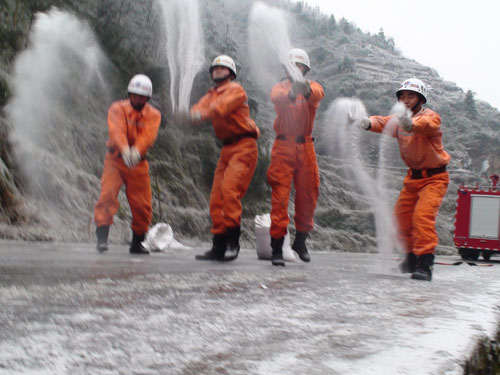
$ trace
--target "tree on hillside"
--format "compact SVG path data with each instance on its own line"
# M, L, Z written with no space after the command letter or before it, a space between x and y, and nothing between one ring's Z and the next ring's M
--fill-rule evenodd
M467 117L471 119L476 119L478 115L477 109L476 109L474 97L475 93L470 90L468 90L465 96L464 103L464 105Z

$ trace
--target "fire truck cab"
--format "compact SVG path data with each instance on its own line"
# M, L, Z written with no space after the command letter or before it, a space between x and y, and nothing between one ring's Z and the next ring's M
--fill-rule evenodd
M481 253L483 260L489 260L493 254L500 253L500 191L497 187L499 176L495 174L490 177L492 184L488 186L482 186L468 187L461 185L458 190L455 220L454 242L457 249L462 258L466 260L477 260Z

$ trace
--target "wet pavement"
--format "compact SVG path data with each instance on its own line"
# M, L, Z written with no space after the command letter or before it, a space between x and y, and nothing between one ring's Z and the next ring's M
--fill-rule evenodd
M146 256L130 256L125 246L112 246L107 254L97 254L91 244L61 244L13 242L0 242L0 374L297 374L462 374L462 366L479 338L494 335L499 320L500 290L499 264L493 260L491 267L457 266L436 266L433 282L414 281L406 275L380 273L379 255L312 252L312 263L288 263L284 269L272 267L269 262L257 260L255 251L244 250L236 261L228 263L194 261L194 250L171 250ZM440 257L441 261L452 263L458 257Z

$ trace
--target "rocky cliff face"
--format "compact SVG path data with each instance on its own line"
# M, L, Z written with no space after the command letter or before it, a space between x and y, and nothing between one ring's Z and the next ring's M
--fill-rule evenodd
M130 75L140 71L151 76L155 85L154 104L163 111L162 125L156 145L150 153L155 222L169 222L180 239L189 242L209 240L208 200L212 176L220 146L209 125L197 129L173 127L170 121L168 69L157 4L152 0L137 2L124 0L76 2L8 0L0 3L1 27L0 106L0 237L11 238L75 241L93 241L93 206L99 194L99 181L107 136L106 109L112 101L122 98ZM325 88L326 96L318 113L315 132L321 175L321 195L316 215L317 226L311 237L314 248L353 251L375 251L374 217L367 211L367 201L352 182L345 170L350 161L337 153L322 132L330 121L325 112L333 100L343 96L361 98L370 114L387 114L395 101L395 89L402 80L414 76L421 77L431 88L428 106L442 115L445 146L452 156L451 172L452 182L438 218L438 230L443 245L451 247L456 189L459 184L483 179L500 168L498 132L500 125L500 113L486 103L478 101L451 82L443 81L435 71L401 56L393 42L382 34L372 35L363 33L346 20L327 17L301 4L282 0L268 3L280 6L289 13L290 40L308 51L313 65L309 78L319 81ZM15 157L19 140L12 136L14 124L8 108L16 101L22 79L19 75L19 58L36 47L36 41L29 38L37 19L34 14L48 11L53 5L85 22L103 56L99 66L102 82L84 78L82 71L83 58L76 53L66 54L57 75L51 65L43 75L51 74L62 79L55 84L65 95L51 95L41 87L38 96L25 105L29 108L44 103L43 114L26 125L41 130L36 149L24 158ZM205 41L205 66L215 55L223 53L233 56L238 63L239 79L248 92L252 114L262 131L259 164L249 191L244 200L244 241L253 241L253 216L270 210L270 191L265 178L273 136L273 108L250 72L247 44L248 15L252 1L211 0L203 3L201 15ZM391 161L387 169L390 195L395 201L405 170L394 142L388 152ZM130 215L124 195L120 195L121 208L111 231L111 241L128 241ZM196 101L210 86L208 74L203 69L195 80L190 102ZM378 135L368 135L362 139L367 160L378 158ZM27 87L39 85L40 76L34 75ZM38 173L26 173L27 163ZM65 30L56 30L54 34L64 36ZM40 73L41 65L33 68Z

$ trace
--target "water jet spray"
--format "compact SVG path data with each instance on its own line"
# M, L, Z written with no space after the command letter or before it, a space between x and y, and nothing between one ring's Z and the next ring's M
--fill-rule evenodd
M93 194L97 194L98 181L93 172L96 166L102 163L101 157L105 154L106 113L110 95L110 90L103 73L108 61L101 50L89 25L72 14L53 8L46 13L37 13L29 38L29 46L15 58L12 83L13 94L5 108L10 127L9 139L23 179L23 184L30 207L39 212L40 228L44 236L70 240L83 237L87 219L92 208ZM82 228L78 233L73 233L68 228Z
M249 39L249 54L251 62L251 71L264 92L269 92L273 84L277 82L283 77L283 69L294 82L304 82L305 79L299 69L288 59L288 54L292 47L288 35L286 18L286 14L283 10L269 6L261 2L255 2L250 10L248 31Z
M173 113L178 109L183 112L188 112L191 92L194 79L204 64L204 41L202 35L201 24L199 16L199 5L198 0L159 0L162 10L163 19L165 24L166 38L166 50L170 73L170 96Z
M387 195L385 170L387 163L385 155L388 136L380 137L378 167L375 175L369 173L369 169L364 161L360 141L362 129L360 123L367 114L363 104L358 98L339 98L332 103L327 111L328 122L325 127L326 136L331 138L333 134L338 135L337 139L329 144L337 144L344 160L351 160L348 166L359 188L367 199L375 219L377 247L378 252L381 256L381 271L385 273L389 272L393 262L391 259L394 253L402 253L396 234L396 225L393 220L392 211L388 203L390 199ZM394 107L393 112L402 113L399 105ZM389 132L394 127L386 127L385 133ZM396 121L390 126L398 126Z

